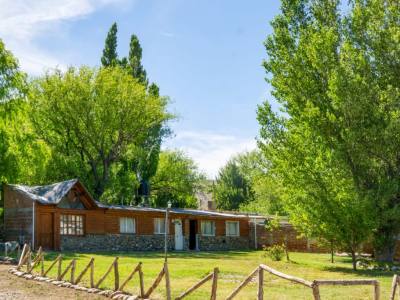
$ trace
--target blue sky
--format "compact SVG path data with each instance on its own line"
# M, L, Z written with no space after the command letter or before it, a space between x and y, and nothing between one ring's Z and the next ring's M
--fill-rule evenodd
M139 37L143 50L143 63L149 78L160 86L161 93L171 98L170 110L178 114L179 119L171 125L176 135L165 143L164 148L179 148L195 159L200 169L212 178L217 174L218 169L235 153L255 148L255 139L259 129L256 119L256 108L269 94L269 89L264 79L265 73L261 64L266 55L263 44L267 34L271 33L270 21L279 11L279 1L205 0L135 0L38 0L34 1L14 0L0 0L0 37L19 59L23 69L32 75L39 75L49 68L65 68L70 65L99 65L105 37L113 21L118 22L118 51L121 56L127 56L130 36L133 32Z

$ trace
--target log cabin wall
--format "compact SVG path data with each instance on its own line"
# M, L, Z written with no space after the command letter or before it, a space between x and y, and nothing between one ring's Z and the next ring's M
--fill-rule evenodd
M12 186L3 184L4 206L4 235L6 241L16 241L20 243L32 243L33 217L33 201L24 194L13 188Z
M102 208L78 210L60 208L55 205L44 205L38 204L36 210L36 247L40 246L51 249L60 250L95 251L102 250L106 251L151 250L162 250L164 246L164 234L155 234L154 222L155 218L165 219L165 212L146 211L123 209L112 209ZM222 250L247 249L249 245L249 227L247 219L239 218L226 218L207 216L208 217L169 212L169 249L174 249L175 220L180 219L182 223L182 233L184 240L183 250L188 250L189 230L189 220L197 220L197 230L199 243L198 250ZM60 235L60 215L74 215L83 217L83 236ZM135 234L120 233L120 217L133 218L135 221ZM215 237L201 237L201 221L215 221ZM239 222L240 237L226 237L226 222L230 220ZM53 241L48 240L51 234Z

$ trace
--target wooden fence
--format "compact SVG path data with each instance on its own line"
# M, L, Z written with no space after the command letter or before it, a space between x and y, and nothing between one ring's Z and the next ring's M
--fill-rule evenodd
M145 291L142 267L141 261L134 267L125 280L120 283L120 275L118 265L119 258L116 257L105 272L98 281L94 281L95 266L93 257L81 272L75 277L77 259L71 260L64 270L62 268L62 254L58 255L46 270L44 268L44 253L40 247L36 254L33 253L28 245L24 245L16 270L20 271L26 264L26 270L25 274L32 274L34 268L40 265L40 276L44 277L57 265L57 282L67 281L73 285L77 285L89 270L90 288L98 290L101 285L108 276L112 273L114 274L114 286L113 290L114 294L118 292L122 293L137 272L139 277L140 293L139 298L149 298L165 276L166 299L171 300L171 288L169 271L167 261L165 261L161 270L150 287ZM372 279L342 280L316 280L310 281L297 277L282 273L264 264L261 264L249 274L226 298L226 300L231 300L235 298L243 288L251 282L257 276L258 287L257 300L264 299L264 271L273 275L297 284L300 284L310 289L314 300L320 300L320 287L327 285L341 286L358 285L370 285L374 287L373 296L373 300L379 300L380 290L379 281ZM219 269L214 267L214 270L176 298L174 299L179 300L183 299L189 295L209 281L212 282L211 289L210 300L216 300L217 294ZM391 295L390 299L394 300L397 287L400 283L400 276L396 275L393 278ZM63 279L68 277L68 281Z

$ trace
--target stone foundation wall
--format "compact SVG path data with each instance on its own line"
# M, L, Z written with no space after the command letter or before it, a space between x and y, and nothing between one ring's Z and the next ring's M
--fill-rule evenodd
M90 251L157 251L164 250L164 235L146 235L124 234L110 234L102 235L88 234L84 236L61 236L61 250L89 252ZM174 236L169 235L168 238L168 250L174 250Z
M81 251L79 252L103 251L160 251L164 250L164 235L145 235L123 234L112 234L102 235L88 234L84 236L61 236L61 251ZM204 251L227 250L244 250L249 249L249 241L247 237L233 237L219 236L209 237L199 236L198 240L199 244L199 250ZM173 235L168 235L168 250L170 251L175 249L175 240ZM188 250L189 240L185 235L183 245L183 250Z
M198 247L200 251L204 251L227 250L244 250L249 249L249 239L246 237L239 237L219 236L198 236Z

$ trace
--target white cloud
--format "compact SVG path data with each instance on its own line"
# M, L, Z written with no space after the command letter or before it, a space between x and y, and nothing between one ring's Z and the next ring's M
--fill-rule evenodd
M121 0L39 0L32 1L25 0L0 0L0 36L6 44L6 47L12 51L19 60L22 68L30 74L39 74L45 69L58 67L65 68L65 66L61 59L56 57L44 50L42 46L35 43L35 38L47 33L54 33L61 32L60 25L62 21L72 20L86 16L92 13L97 9L105 5L115 2L120 2Z
M190 156L198 164L199 168L205 172L209 178L214 178L218 173L219 168L223 166L232 156L240 152L252 150L256 148L256 143L255 139L247 139L231 135L218 134L210 132L194 131L181 131L176 133L175 137L166 143L165 148L170 149L180 149Z

